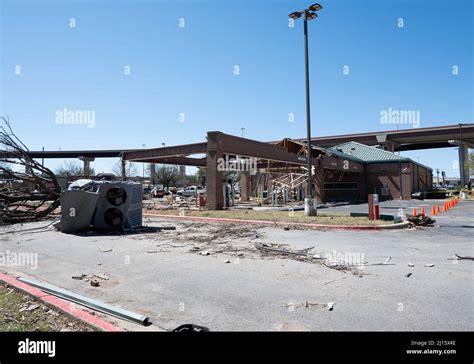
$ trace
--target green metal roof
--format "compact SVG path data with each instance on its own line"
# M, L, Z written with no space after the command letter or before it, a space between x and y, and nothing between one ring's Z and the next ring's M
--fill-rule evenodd
M326 148L318 146L313 145L312 148L315 149L322 151L327 154L332 155L334 155L340 158L356 161L355 162L363 163L363 160L351 155L349 155L341 151L331 148Z
M380 162L403 161L411 161L409 158L403 157L391 152L380 149L375 147L369 146L359 143L351 141L329 148L330 151L336 151L356 158L364 162Z

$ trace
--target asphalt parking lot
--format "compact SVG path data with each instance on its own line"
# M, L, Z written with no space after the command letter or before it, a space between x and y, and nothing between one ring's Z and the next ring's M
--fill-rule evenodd
M148 226L175 226L177 230L163 230L159 232L133 235L107 236L95 234L69 235L55 231L44 222L31 223L4 230L0 236L1 251L10 254L23 252L37 254L37 267L26 265L2 265L0 270L13 274L31 277L150 316L154 324L146 330L170 330L182 324L191 323L207 326L212 330L312 330L317 331L410 330L427 330L470 331L474 330L473 309L473 260L452 260L453 255L473 256L474 201L462 201L459 205L436 218L435 226L406 230L364 232L360 231L305 230L225 224L214 224L156 219L145 219ZM323 257L352 258L364 263L362 267L346 270L333 269L316 261L304 261L290 256L265 254L255 248L255 243L277 244L278 248L298 250L312 248L309 253ZM391 201L382 205L381 212L425 206L431 208L430 201ZM103 273L109 278L98 287L92 287L86 282L72 279L73 275ZM144 330L142 326L111 319L130 330ZM351 209L340 205L334 209L342 211ZM365 209L365 205L354 205L352 209ZM330 311L326 305L332 301L334 308ZM388 261L386 265L370 265Z

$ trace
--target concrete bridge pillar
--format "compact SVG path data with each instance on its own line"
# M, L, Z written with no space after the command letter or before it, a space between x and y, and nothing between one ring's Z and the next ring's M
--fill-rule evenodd
M94 161L96 159L93 157L80 156L79 159L79 160L83 161L83 172L85 177L89 177L90 175L91 170L90 167L90 162Z

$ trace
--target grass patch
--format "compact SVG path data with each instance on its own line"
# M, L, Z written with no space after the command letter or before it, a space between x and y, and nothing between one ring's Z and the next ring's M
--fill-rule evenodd
M9 331L21 332L46 331L92 331L89 327L79 322L60 312L53 310L30 296L17 291L7 286L0 285L0 332Z
M272 211L240 210L209 211L184 210L184 215L188 216L237 219L246 220L259 220L279 222L290 222L305 223L322 224L345 225L378 225L387 224L387 222L382 220L372 221L365 217L353 217L346 215L342 215L318 213L318 216L313 217L305 216L303 211L296 211L291 213L286 211ZM165 215L178 215L180 211L176 210L164 210L156 212ZM144 211L145 213L149 213L151 211Z

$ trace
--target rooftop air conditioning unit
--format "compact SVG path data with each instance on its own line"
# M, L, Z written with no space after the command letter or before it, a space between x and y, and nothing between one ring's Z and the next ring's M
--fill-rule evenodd
M88 190L77 189L65 191L61 195L61 219L60 228L62 232L69 233L92 229L101 230L116 230L135 229L142 226L142 187L140 183L128 182L93 181L83 187Z
M65 233L72 233L80 231L89 230L91 227L92 220L98 199L98 194L95 192L91 192L79 190L67 190L62 193L60 197L61 211L60 230Z
M112 182L104 181L99 184L98 192L99 196L93 222L93 228L99 230L113 230L134 229L142 226L142 187L140 183L128 182Z

